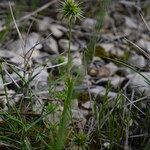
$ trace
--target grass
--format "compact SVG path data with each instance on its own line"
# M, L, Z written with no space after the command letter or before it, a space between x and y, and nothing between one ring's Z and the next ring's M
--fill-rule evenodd
M26 80L27 71L31 67L24 56L24 75L19 74L19 68L17 66L10 64L1 58L0 65L0 74L3 81L4 89L3 97L6 101L5 111L0 109L0 149L16 149L29 150L36 149L42 150L46 149L51 150L71 149L80 150L88 150L108 149L112 150L117 149L123 149L127 150L131 148L134 149L139 149L148 150L150 145L148 132L149 132L150 117L149 105L147 101L145 108L142 108L142 102L149 99L142 94L134 95L134 90L130 91L131 95L126 95L127 91L126 86L122 87L118 87L116 96L112 101L109 97L109 93L112 89L110 82L107 83L105 94L103 97L96 96L91 99L92 96L88 93L83 97L93 100L92 112L92 116L87 119L87 123L83 129L77 126L72 117L72 104L74 97L77 97L75 90L76 83L73 81L78 80L71 74L72 62L70 46L72 38L72 29L76 19L82 15L79 5L72 0L66 0L62 5L63 16L68 18L69 40L70 42L68 50L68 62L66 66L59 66L61 71L58 75L57 78L52 75L49 76L49 81L48 98L43 102L41 102L37 92L35 94L31 87L32 82L38 74L34 75L32 71ZM12 81L16 87L14 96L10 96L5 79L5 74L9 74L8 73L4 65L8 65L9 69L19 77L20 83L18 83L12 79ZM99 34L108 5L110 1L103 1L102 9L97 14L98 21L92 34ZM90 64L94 55L95 47L97 39L92 37L87 49L85 56L85 69ZM150 83L149 79L144 76L132 66L120 60L108 58L104 58L123 65L131 69L139 74L149 83ZM65 81L65 86L63 92L58 92L56 89L58 81ZM35 99L38 104L38 113L36 112L33 104ZM19 100L17 105L13 105L12 100L17 97ZM20 40L22 36L20 31L16 23L16 28L20 38ZM10 6L12 18L16 21L14 17L12 8ZM73 6L73 9L69 9L65 5ZM62 63L64 61L60 58L58 62ZM92 13L96 13L96 8L94 9ZM65 67L67 67L67 72L65 72ZM34 2L34 7L37 5ZM148 54L145 55L149 58ZM73 13L75 9L75 13Z

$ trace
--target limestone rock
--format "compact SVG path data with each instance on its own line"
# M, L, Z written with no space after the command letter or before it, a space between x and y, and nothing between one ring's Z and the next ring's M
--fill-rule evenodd
M46 52L52 54L58 54L59 53L58 50L58 46L56 40L53 38L51 37L49 38L44 42L43 47Z
M67 51L69 47L69 40L65 39L60 39L59 42L59 46L65 51ZM79 49L79 45L77 44L75 44L71 43L71 47L70 48L72 52L73 50L73 52L78 50Z

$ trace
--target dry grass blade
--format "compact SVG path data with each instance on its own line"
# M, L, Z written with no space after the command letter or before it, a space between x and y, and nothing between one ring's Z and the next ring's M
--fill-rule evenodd
M125 129L126 131L125 142L124 146L124 150L129 150L129 127L127 125Z
M131 103L131 101L126 95L122 94L132 105L144 115L146 115L140 108L139 110L139 106L138 108L135 104L134 105L132 101Z
M139 52L142 52L150 61L150 55L137 45L128 39L126 37L125 40L137 48L139 48L137 49L141 51Z
M8 148L10 147L17 150L18 148L19 150L19 148L13 145L10 145L0 141L0 148L4 149L2 148L6 149L10 149Z
M16 28L18 34L21 41L22 51L23 49L23 45L24 47L25 43L22 36L20 32L17 24L14 16L12 7L10 1L9 4L11 15L13 19L14 24Z
M149 97L145 96L143 97L138 99L130 102L131 103L126 104L128 105L126 106L131 105L138 102L146 99L147 98Z
M51 66L47 67L44 68L49 69L61 66L65 65L69 62L67 61L65 61L65 62Z
M149 31L150 31L150 28L147 23L142 14L140 12L140 15L144 23Z
M21 87L17 84L17 83L9 73L3 64L3 70L4 68L5 72L15 85L19 88Z
M50 33L44 40L39 42L37 40L37 44L36 42L35 45L29 49L25 55L25 59L29 53L29 57L27 58L30 58L31 57L35 47L40 44L46 41L52 34ZM31 52L31 53L30 54L30 52Z

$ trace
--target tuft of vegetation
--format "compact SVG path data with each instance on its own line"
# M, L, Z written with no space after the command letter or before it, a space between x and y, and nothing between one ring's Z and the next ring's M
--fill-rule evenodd
M67 19L68 27L69 47L66 51L67 55L67 62L64 66L65 59L60 56L56 59L54 56L54 60L63 65L52 68L48 78L48 98L43 102L40 101L38 94L33 91L31 84L33 80L37 77L40 72L34 74L34 69L30 64L30 57L27 57L27 54L24 55L24 68L23 66L24 75L20 74L20 68L13 64L11 64L0 57L0 75L2 79L4 87L4 92L2 96L6 103L5 109L0 110L0 149L17 150L30 150L34 149L41 150L97 150L101 149L110 150L123 149L127 150L132 149L138 149L149 150L150 144L149 135L150 113L149 105L146 105L144 109L141 109L142 107L140 102L145 98L143 94L145 92L138 94L134 100L132 96L135 93L131 93L131 97L126 95L126 88L118 87L117 90L117 95L113 100L109 98L109 93L112 88L111 84L108 82L106 86L106 90L103 97L96 96L91 95L89 91L84 92L79 94L81 98L80 103L89 99L93 102L91 113L86 119L86 125L82 128L77 126L73 119L72 112L72 105L74 97L79 97L76 91L76 82L80 76L74 77L72 73L73 66L71 52L71 44L73 27L77 19L83 18L83 13L81 7L81 3L77 2L74 0L65 0L60 2L60 11L63 15L63 19ZM99 35L103 24L104 19L111 1L107 0L102 1L98 0L96 5L99 7L94 7L91 11L91 13L97 16L97 21L90 40L84 55L84 66L86 69L85 73L94 56L98 56L106 60L110 60L117 64L122 65L134 71L143 77L149 85L150 84L150 80L138 71L135 67L115 58L109 58L107 54L100 52L104 50L100 47L95 47L98 39L95 35ZM10 97L5 77L7 73L6 66L19 77L19 83L12 79L15 86L15 94L11 97ZM25 41L16 22L16 21L12 7L10 5L10 10L13 21L19 37L22 42L22 47L25 48ZM64 88L61 92L56 90L57 85L60 81L64 83ZM39 1L33 0L31 9L36 9ZM8 26L4 33L0 33L0 40L4 40L5 35L8 31ZM15 95L17 98L17 105L13 105ZM39 108L34 108L35 98ZM149 54L145 53L147 57L150 58ZM133 135L138 131L139 135ZM10 22L10 17L8 17L8 22ZM34 47L29 50L33 51ZM56 69L60 66L60 70ZM26 5L25 1L22 3Z

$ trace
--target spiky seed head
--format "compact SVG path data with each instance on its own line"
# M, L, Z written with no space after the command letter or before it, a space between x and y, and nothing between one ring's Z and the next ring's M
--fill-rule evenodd
M80 5L81 3L76 2L73 0L65 0L64 2L60 2L61 4L62 9L61 10L63 14L64 17L70 20L74 20L74 21L78 18L79 19L83 17L82 15L83 13L80 7Z

